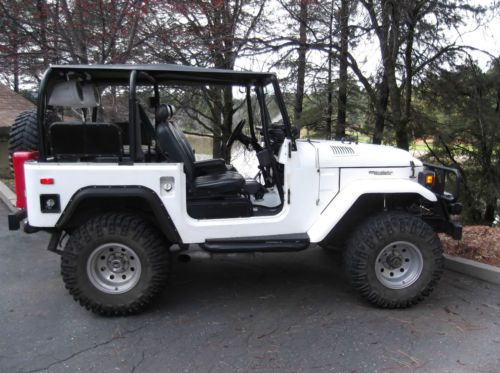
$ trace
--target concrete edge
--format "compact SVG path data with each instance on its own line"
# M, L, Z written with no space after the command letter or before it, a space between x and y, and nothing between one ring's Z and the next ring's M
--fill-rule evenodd
M451 256L446 254L444 255L445 261L445 268L450 270L464 274L474 278L500 285L500 267L498 267L459 257Z
M11 212L16 212L17 208L15 207L16 201L16 197L15 193L10 190L4 183L0 181L0 199L7 207Z

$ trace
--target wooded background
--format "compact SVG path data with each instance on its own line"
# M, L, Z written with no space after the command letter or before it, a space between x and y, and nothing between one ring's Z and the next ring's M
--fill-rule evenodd
M116 0L0 0L0 80L29 96L48 64L129 63L173 63L229 69L242 67L276 72L282 81L286 101L294 123L311 137L340 139L354 137L367 142L390 144L405 149L417 149L426 160L459 168L463 174L463 198L466 222L492 224L498 211L500 180L500 56L481 51L490 61L486 69L482 69L472 55L477 46L462 44L452 33L466 24L487 22L498 15L499 7L496 1L486 6L477 6L475 2L456 0L294 0L223 0L201 1ZM228 158L230 149L223 148L231 132L235 107L232 89L210 88L205 92L209 109L205 114L203 134L212 137L214 156ZM361 58L363 47L377 45L373 53Z

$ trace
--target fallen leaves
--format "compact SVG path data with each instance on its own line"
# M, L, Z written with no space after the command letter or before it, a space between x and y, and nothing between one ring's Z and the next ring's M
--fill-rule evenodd
M463 237L461 241L456 241L443 234L440 236L444 252L453 256L457 256L500 267L500 228L494 228L486 226L465 226L463 229Z

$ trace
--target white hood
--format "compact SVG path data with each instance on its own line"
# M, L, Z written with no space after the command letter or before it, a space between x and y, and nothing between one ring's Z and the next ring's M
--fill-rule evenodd
M389 146L366 144L358 144L338 141L316 140L297 140L303 143L305 142L317 149L320 168L345 167L409 167L412 160L416 166L422 166L422 162L415 158L407 151Z

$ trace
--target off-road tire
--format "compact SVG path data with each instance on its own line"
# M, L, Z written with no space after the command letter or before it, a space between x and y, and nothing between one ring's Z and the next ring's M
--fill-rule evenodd
M9 138L8 149L10 169L11 173L13 173L12 160L12 153L19 151L38 151L38 127L37 114L36 110L22 112L16 117L9 130ZM52 112L47 112L46 119L47 126L52 123L60 120L56 113Z
M438 236L428 224L418 217L404 212L384 212L367 219L353 234L348 241L344 256L344 263L347 274L353 287L366 299L374 305L384 308L405 308L417 303L430 294L440 279L444 262L441 244ZM419 275L415 281L407 287L398 289L393 289L386 286L380 281L375 273L377 258L383 249L395 242L407 242L416 246L420 252L423 266Z
M167 281L170 270L170 255L169 246L160 232L144 220L134 215L115 213L111 213L93 218L71 233L63 251L61 261L61 273L66 287L75 300L88 310L106 316L135 314L145 308L163 288ZM107 293L95 286L89 276L88 263L93 252L103 245L111 243L125 245L134 251L140 263L142 269L137 283L128 291L118 294Z

